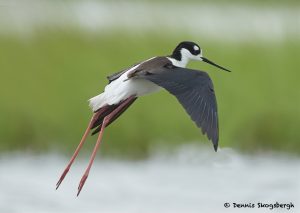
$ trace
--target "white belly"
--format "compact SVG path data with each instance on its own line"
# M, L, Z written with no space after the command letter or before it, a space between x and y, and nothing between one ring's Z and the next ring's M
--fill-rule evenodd
M105 87L105 88L104 92L99 95L94 97L89 100L90 104L89 104L91 108L95 111L105 105L110 105L117 104L121 101L133 95L138 97L158 91L162 87L160 87L153 83L149 81L142 79L131 79L127 80L127 73L134 69L139 65L133 67L123 74L117 79L113 81Z

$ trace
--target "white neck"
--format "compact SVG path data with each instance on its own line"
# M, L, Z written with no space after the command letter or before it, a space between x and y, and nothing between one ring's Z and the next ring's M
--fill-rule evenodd
M186 67L189 60L188 59L179 61L173 58L167 57L172 63L174 66L185 68Z
M172 63L175 66L185 68L187 65L192 56L190 52L186 49L182 48L184 49L181 49L180 54L181 52L181 59L180 61L175 59L176 58L172 58L168 57L168 58Z

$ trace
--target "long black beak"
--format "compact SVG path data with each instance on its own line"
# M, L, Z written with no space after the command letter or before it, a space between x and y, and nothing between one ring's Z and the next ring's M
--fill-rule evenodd
M226 71L231 72L231 71L223 67L218 65L204 57L201 57L203 62L205 62L219 68Z

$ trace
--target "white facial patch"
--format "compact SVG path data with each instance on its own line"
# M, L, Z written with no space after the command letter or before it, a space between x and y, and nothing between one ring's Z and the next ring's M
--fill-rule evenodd
M195 45L193 46L195 47L193 47L195 51L199 50L199 47Z

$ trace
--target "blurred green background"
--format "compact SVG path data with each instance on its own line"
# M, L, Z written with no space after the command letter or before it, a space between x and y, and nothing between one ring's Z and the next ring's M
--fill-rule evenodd
M143 13L137 12L135 23L126 25L114 23L114 27L100 28L95 31L77 25L76 13L71 10L78 3L77 7L85 7L82 1L64 1L64 5L58 2L44 1L39 6L39 14L31 13L32 20L47 16L47 20L30 27L24 26L22 20L30 12L27 7L35 10L36 4L22 7L16 3L1 6L0 12L2 18L0 30L0 95L1 99L0 110L0 151L30 150L41 152L56 150L63 152L72 152L78 143L92 114L88 106L87 99L102 92L107 83L106 76L142 60L158 55L168 55L181 40L191 40L200 44L206 57L227 68L232 69L233 73L227 73L199 62L191 62L189 67L207 71L213 80L218 102L220 125L220 148L229 147L249 152L257 152L271 150L300 154L300 110L299 73L300 61L299 16L286 18L287 13L297 14L299 7L296 0L284 3L269 1L261 3L245 2L236 5L235 0L228 5L216 1L207 6L212 10L222 11L224 7L236 12L232 22L221 22L222 15L216 18L214 27L220 25L221 29L213 31L208 25L206 29L197 25L198 21L205 22L205 18L211 24L209 13L202 15L195 12L202 7L201 3L192 1L190 7L181 7L189 3L158 2L144 2L147 6L152 4L175 17L163 17L163 13L157 12L161 17L146 17ZM174 98L164 91L141 98L113 124L106 130L101 150L104 155L135 157L146 157L154 148L161 147L171 149L179 145L193 143L211 144L201 133ZM119 7L118 2L114 2L115 6L101 8L103 2L95 1L94 14L106 13L116 17L119 21L127 18L122 11L125 7ZM278 37L272 33L275 26L285 26L281 19L294 21L288 32ZM48 24L48 19L55 18L56 13L52 13L49 4L55 8L64 7L57 22ZM262 16L262 23L254 26L251 21L253 16ZM97 137L90 137L85 149L90 150ZM18 20L13 13L6 12L8 8L17 14L20 9L24 14ZM270 11L280 12L278 19L270 19ZM246 11L251 3L250 18L245 16L239 11ZM266 34L255 36L256 32L261 33L260 26ZM171 9L177 8L177 12L173 12L165 5L172 5ZM153 21L157 26L150 23L141 23L146 20ZM185 25L178 28L174 27L174 23ZM200 27L199 31L188 30ZM60 16L65 13L69 17ZM253 33L247 37L248 31ZM49 11L43 15L43 10ZM270 25L265 20L271 20ZM257 9L258 13L251 13ZM87 15L84 10L83 16Z

